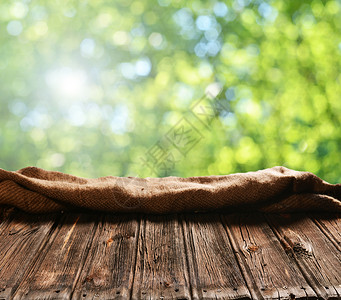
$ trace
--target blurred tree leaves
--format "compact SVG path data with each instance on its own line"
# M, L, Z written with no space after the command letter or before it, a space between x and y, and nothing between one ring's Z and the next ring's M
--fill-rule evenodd
M13 170L32 165L88 177L111 175L124 176L191 176L251 171L276 165L313 172L331 182L340 182L341 116L340 86L341 52L341 1L256 1L246 0L224 1L179 1L173 0L113 1L60 1L25 0L21 1L1 1L0 9L0 167ZM159 160L150 156L157 147ZM170 138L176 128L178 136ZM213 115L207 111L213 107ZM205 106L201 101L205 95Z

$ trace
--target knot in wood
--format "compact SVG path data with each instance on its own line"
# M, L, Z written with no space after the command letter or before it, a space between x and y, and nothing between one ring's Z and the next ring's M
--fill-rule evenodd
M247 251L250 253L253 253L259 250L260 247L256 245L252 244L247 247Z

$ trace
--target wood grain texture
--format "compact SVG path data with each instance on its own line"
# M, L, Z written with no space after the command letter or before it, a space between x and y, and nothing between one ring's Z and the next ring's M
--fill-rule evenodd
M307 280L319 297L326 299L341 299L341 253L320 230L311 219L305 215L297 214L291 214L289 215L270 215L268 218L275 230L282 240L287 243L288 252L290 252L305 276Z
M197 215L186 215L183 220L186 245L190 274L190 280L192 288L193 299L252 299L238 265L231 245L225 230L220 220L219 215L205 214L199 214Z
M143 222L141 223L134 281L132 299L190 299L190 291L188 273L188 267L186 261L186 255L184 247L182 227L177 216L171 215L165 215L161 216L145 216Z
M242 214L238 215L227 215L222 217L228 233L237 253L240 253L237 257L246 273L244 274L249 286L256 292L256 299L297 299L316 298L316 295L304 278L294 260L289 258L280 243L262 215L258 214Z
M26 214L18 213L13 217L4 220L0 229L0 299L9 299L16 289L24 276L27 270L32 267L37 258L37 256L43 247L47 240L53 233L53 226L55 222L56 216L51 216L47 218L43 216L31 216Z
M314 214L310 216L315 223L334 245L340 252L341 250L341 215L339 214L333 214L335 215L328 214L324 214L316 215L318 214Z
M14 209L0 209L0 300L9 299L192 299L314 299L341 299L341 220L339 215L316 214L312 215L288 214L271 215L253 214L198 214L149 216L98 214L59 214L44 216L24 214Z
M0 230L1 232L1 228L5 226L5 223L8 223L10 220L11 215L14 215L16 212L17 211L13 208L4 207L0 207Z
M26 277L19 286L17 291L14 296L14 299L69 299L74 288L86 258L89 246L92 240L95 224L94 217L86 214L67 214L63 222L60 223L60 228L57 235L49 240L42 252L39 255L37 262Z
M129 299L132 286L136 260L136 254L140 220L135 216L117 216L105 215L100 222L95 234L89 254L73 295L72 299Z

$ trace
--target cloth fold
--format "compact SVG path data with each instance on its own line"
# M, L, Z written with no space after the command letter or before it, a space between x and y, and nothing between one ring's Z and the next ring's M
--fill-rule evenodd
M111 176L92 179L88 179L52 171L48 171L34 167L29 167L13 172L0 169L0 205L6 205L13 206L30 213L43 213L82 209L111 212L137 212L161 214L194 211L205 211L225 209L232 210L257 211L271 213L277 213L311 211L318 211L341 212L341 184L331 184L308 172L301 172L278 166L260 171L216 176L204 176L183 178L179 177L150 178L120 177Z

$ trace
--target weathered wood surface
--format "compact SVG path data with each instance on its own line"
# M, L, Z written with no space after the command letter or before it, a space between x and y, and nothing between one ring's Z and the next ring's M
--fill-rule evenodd
M136 254L140 220L135 216L118 216L104 215L101 219L93 239L89 254L72 298L75 299L128 299L130 296L134 275L136 260Z
M17 211L0 209L0 300L9 299L282 299L341 299L341 219L337 216L292 214L287 215L235 214L194 214L161 216L97 214L58 214L47 216L30 216Z
M14 296L14 299L69 299L71 295L88 254L88 250L93 238L93 233L97 218L95 217L83 214L71 214L66 216L59 225L58 231L53 237L49 238L44 248L41 252L35 264L26 277L19 286Z
M292 298L299 299L304 299L315 296L314 292L308 285L296 264L294 260L289 257L262 215L256 214L232 215L222 216L224 222L234 246L234 250L240 254L238 258L249 276L246 277L249 285L256 294L255 298L274 299L288 299Z
M184 217L184 226L185 238L191 278L192 293L194 299L251 299L251 296L237 262L235 258L235 255L225 230L219 219L219 215L210 214L201 216L193 215Z
M319 297L326 299L341 299L341 253L311 219L295 214L297 215L273 215L268 217L278 234L287 244L287 248L293 256L305 277L307 281Z
M190 299L190 292L188 270L181 223L176 216L150 216L143 219L141 223L137 255L136 267L132 297L132 299Z
M320 229L329 239L340 252L341 250L341 215L337 215L331 216L329 214L325 214L319 215L316 214L311 216L316 225L320 228Z
M54 226L55 216L51 216L47 217L43 216L32 216L20 213L19 213L14 216L10 215L7 219L3 221L0 227L0 299L9 299L18 286L27 271L33 266L49 237L53 235L54 231L53 224Z

